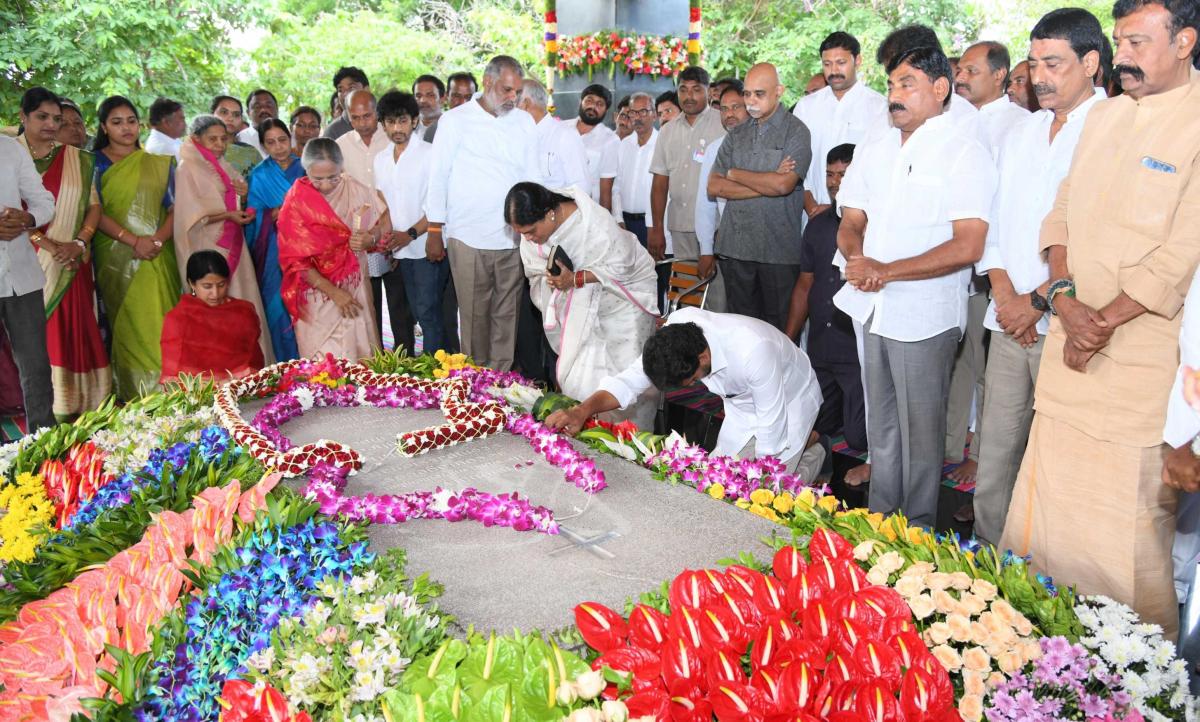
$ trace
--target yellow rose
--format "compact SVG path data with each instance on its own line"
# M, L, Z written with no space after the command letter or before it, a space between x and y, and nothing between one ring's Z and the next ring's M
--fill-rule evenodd
M983 694L983 681L982 674L990 670L991 664L991 658L984 650L976 645L967 649L962 655L964 666L969 670L976 672L974 676L978 683L978 689L974 690L968 687L965 691L969 694Z
M933 655L943 666L949 672L955 672L962 668L962 659L957 651L945 644L940 644L930 649Z
M783 514L787 514L792 511L794 504L794 500L791 494L787 492L784 492L774 498L772 505L775 510Z
M438 368L433 370L433 376L436 378L445 378L448 376L448 372L442 368Z
M920 545L926 543L928 536L926 532L921 527L908 527L906 534L906 538L910 543Z
M983 717L983 700L982 696L976 695L965 695L959 700L958 711L964 722L979 722Z
M740 499L735 502L735 504L737 507L744 510L749 509L750 505L749 501L744 499Z
M724 499L725 494L725 490L722 484L718 483L714 483L706 488L707 494L714 499Z
M753 491L750 495L750 499L752 503L765 506L770 505L774 498L774 494L771 490L761 488Z
M438 362L443 362L449 357L445 350L439 349L435 352L434 357Z
M831 514L837 509L840 503L836 496L830 494L820 498L817 503L818 507Z
M795 507L800 512L807 512L813 509L816 501L814 492L810 489L806 488L797 495L795 499Z

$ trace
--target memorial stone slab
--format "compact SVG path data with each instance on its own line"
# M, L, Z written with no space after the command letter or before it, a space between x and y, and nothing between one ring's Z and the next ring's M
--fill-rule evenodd
M401 493L442 488L454 490L470 487L497 494L515 491L534 504L551 508L562 529L556 536L485 526L475 522L414 521L396 525L372 525L369 535L372 550L404 547L412 573L427 572L446 587L440 607L479 630L555 630L571 624L574 604L591 599L619 609L625 599L653 589L685 568L715 567L715 561L745 550L768 555L760 540L781 529L777 525L688 488L661 483L636 464L607 455L597 455L596 461L606 475L609 487L594 496L586 494L564 480L561 472L535 453L525 439L505 432L409 459L395 452L395 434L441 423L439 410L363 408L316 408L281 429L298 445L325 438L348 443L364 455L364 468L350 479L344 493L349 495ZM242 409L248 419L263 402L247 402ZM292 488L301 488L304 480L292 480Z

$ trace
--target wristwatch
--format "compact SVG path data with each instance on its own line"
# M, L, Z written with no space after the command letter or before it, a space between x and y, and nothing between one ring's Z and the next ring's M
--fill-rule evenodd
M1049 305L1045 297L1041 296L1034 288L1030 293L1030 303L1033 308L1041 312L1045 312L1049 310Z
M419 235L414 227L409 227L406 232L410 238L410 239L415 240Z

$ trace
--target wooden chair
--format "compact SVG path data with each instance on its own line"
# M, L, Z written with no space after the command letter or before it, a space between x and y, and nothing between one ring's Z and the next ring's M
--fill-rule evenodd
M700 278L699 273L698 263L694 261L665 260L658 263L671 265L671 274L669 280L667 292L667 315L684 306L704 308L706 302L710 284L716 278L716 274L708 278Z

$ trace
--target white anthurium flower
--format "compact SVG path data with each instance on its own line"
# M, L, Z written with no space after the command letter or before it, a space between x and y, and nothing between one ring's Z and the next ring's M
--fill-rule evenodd
M601 439L605 446L616 455L630 461L636 461L637 455L635 449L628 445L617 441L613 441L606 439Z

